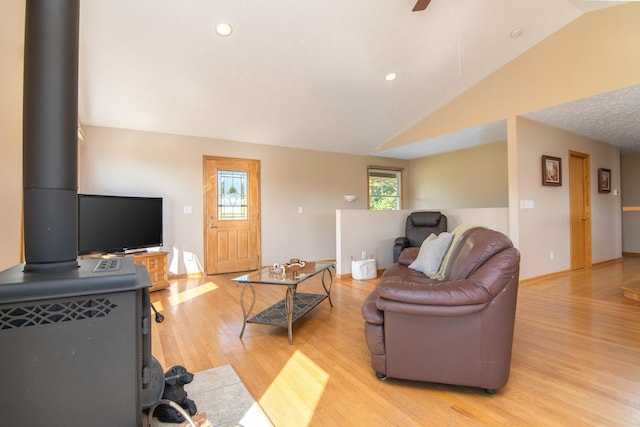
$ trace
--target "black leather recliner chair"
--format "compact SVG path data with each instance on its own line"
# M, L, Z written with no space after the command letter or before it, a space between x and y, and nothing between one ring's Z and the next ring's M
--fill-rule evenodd
M412 212L407 218L406 223L405 236L396 238L393 250L393 263L397 262L401 252L406 248L411 247L420 247L424 240L432 233L437 235L443 232L447 231L447 217L440 212L431 211Z

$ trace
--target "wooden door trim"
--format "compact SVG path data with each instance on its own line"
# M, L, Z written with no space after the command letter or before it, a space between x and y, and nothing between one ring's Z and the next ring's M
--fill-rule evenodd
M208 272L208 260L209 254L207 229L208 225L207 212L207 197L209 189L208 184L207 161L228 162L234 162L243 163L252 162L256 164L256 169L258 184L260 189L261 164L260 160L244 158L203 155L202 166L202 171L203 187L202 191L203 203L202 216L203 224L202 231L204 263L204 270L205 275L213 274ZM257 219L256 218L257 236L256 248L258 259L258 265L261 265L261 191L257 191L256 196L256 201L258 206Z
M583 206L586 219L585 227L584 258L584 263L586 269L592 266L592 235L591 200L590 167L590 155L585 153L569 150L569 157L575 157L581 159L583 163ZM573 260L571 260L571 268L574 269ZM569 197L572 198L571 191L569 192ZM574 244L571 241L570 244Z

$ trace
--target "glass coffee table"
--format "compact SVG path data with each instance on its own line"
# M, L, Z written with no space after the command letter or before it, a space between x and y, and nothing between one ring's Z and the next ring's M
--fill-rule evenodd
M313 309L327 298L332 308L333 306L330 295L333 279L331 269L336 267L334 262L317 262L309 264L302 269L291 271L286 271L286 273L274 272L271 267L265 267L259 270L253 271L231 280L244 284L241 294L240 301L243 313L243 324L239 338L242 338L247 323L256 323L281 326L287 328L288 332L289 344L293 344L292 327L293 323ZM254 307L256 297L253 284L274 285L286 287L285 298L252 317L249 317ZM316 275L320 275L325 294L301 293L297 292L298 285ZM245 300L245 294L248 288L251 292L251 300L248 309Z

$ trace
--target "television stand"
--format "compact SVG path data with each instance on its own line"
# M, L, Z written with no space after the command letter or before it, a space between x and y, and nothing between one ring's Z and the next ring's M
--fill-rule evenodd
M149 252L145 249L128 249L130 250L126 250L120 253L117 254L119 255L133 255L138 254L145 253Z
M152 281L152 285L150 288L150 292L152 292L169 287L168 274L167 252L149 252L145 251L132 254L126 256L133 256L135 264L140 264L146 267Z
M167 252L150 252L143 250L132 253L104 254L87 255L86 258L102 258L131 257L134 259L134 263L142 265L146 268L152 281L152 285L148 290L152 292L166 288L169 286L168 275L168 264L167 260L168 254Z

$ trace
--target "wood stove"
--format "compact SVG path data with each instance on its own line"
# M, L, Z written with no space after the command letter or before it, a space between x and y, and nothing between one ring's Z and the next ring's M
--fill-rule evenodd
M112 271L100 271L97 260L81 261L79 267L70 272L38 273L25 273L22 264L0 274L0 369L3 380L0 395L4 407L0 414L0 426L140 426L143 406L143 381L148 382L150 375L150 329L151 325L148 291L151 281L144 267L134 264L131 258L120 259L119 269Z
M23 143L24 151L23 169L25 262L0 273L0 398L3 408L0 412L0 426L141 426L143 407L156 402L162 392L162 368L152 363L151 353L149 288L151 281L146 269L125 258L105 266L102 260L77 260L77 115L79 0L26 0ZM159 386L150 387L160 379L159 396L152 396Z

